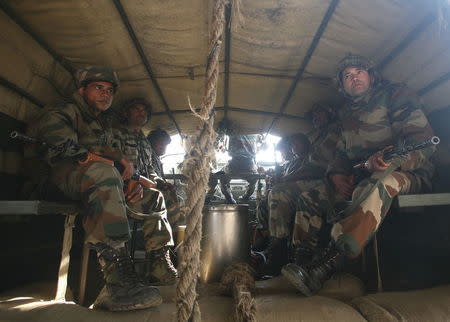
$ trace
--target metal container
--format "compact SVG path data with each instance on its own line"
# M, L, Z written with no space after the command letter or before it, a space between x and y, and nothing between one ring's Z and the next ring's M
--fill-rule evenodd
M250 234L248 221L248 205L239 204L241 205L223 205L205 206L203 216L203 235L201 243L201 260L200 281L203 283L216 282L220 281L221 276L225 268L232 263L241 262L247 262L250 254Z

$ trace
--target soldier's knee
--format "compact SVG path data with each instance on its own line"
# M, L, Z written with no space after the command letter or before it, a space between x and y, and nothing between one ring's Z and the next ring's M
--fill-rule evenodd
M112 166L105 163L99 162L93 162L86 171L85 174L86 179L91 180L96 183L103 183L107 182L109 186L110 185L114 185L123 186L123 181L120 174L116 168Z

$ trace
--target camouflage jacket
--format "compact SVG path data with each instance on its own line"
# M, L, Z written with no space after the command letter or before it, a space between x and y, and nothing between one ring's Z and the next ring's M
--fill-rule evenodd
M154 152L156 151L152 151L152 166L155 172L159 177L163 178L164 174L163 167L160 157Z
M235 173L233 174L242 173L257 173L256 155L257 151L256 144L256 135L234 135L230 137L230 141L229 143L228 152L231 158L226 165L223 170L227 173Z
M257 151L256 144L256 136L252 135L235 135L230 137L228 152L231 158L242 158L255 159Z
M30 129L29 133L34 136L54 146L60 147L57 151L48 149L44 152L44 159L58 175L63 175L72 169L77 165L75 161L80 157L87 152L96 152L116 160L122 159L122 154L119 148L118 142L114 140L110 119L103 113L96 115L93 108L89 106L79 94L75 93L73 96L73 102L64 104L58 106L46 108L39 116L35 126Z
M333 161L336 149L336 145L339 140L340 136L340 130L338 122L334 122L327 125L326 129L318 129L313 131L309 136L311 144L312 150L312 158L317 164L319 166L326 170L329 164L329 163Z
M283 166L282 181L287 182L295 181L300 180L305 178L306 173L303 171L306 163L307 163L309 157L308 155L305 155L301 156L297 156L291 160L287 161Z
M340 119L342 123L342 133L337 145L336 155L328 170L328 176L335 173L350 174L355 163L365 160L373 154L389 145L395 145L400 140L408 144L416 143L430 138L434 134L422 109L422 105L417 95L407 87L399 84L392 84L385 81L357 102L350 102L343 107L340 112ZM398 160L402 171L409 171L420 176L429 186L433 168L429 158L435 148L428 148L423 150L410 153L408 157L402 160Z
M114 136L116 140L120 142L120 148L125 157L132 162L136 170L141 174L153 180L159 178L152 166L152 149L150 143L146 138L142 131L136 132L131 130L126 127L121 127L114 130Z

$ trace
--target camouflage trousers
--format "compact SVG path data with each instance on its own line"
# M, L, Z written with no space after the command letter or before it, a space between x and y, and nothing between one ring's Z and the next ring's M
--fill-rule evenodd
M174 244L172 229L167 217L168 215L163 193L161 191L154 189L144 189L143 199L137 202L128 204L127 208L129 216L142 221L142 229L145 249L147 252L159 249L165 246L173 246Z
M334 208L340 200L325 183L300 195L298 210L295 217L295 223L293 235L294 243L298 244L302 243L311 246L317 246L320 239L320 235L324 228L326 223L332 224L330 239L334 241L337 248L349 257L357 257L365 245L376 232L387 213L391 205L393 198L399 194L416 193L422 190L422 180L409 172L395 171L389 174L382 172L377 172L357 184L353 192L351 205L336 215Z
M164 200L160 192L147 190L142 200L128 207L125 201L123 190L123 181L117 169L107 164L99 162L93 162L85 165L75 166L69 173L53 173L50 180L67 196L73 200L80 200L84 207L83 225L86 232L86 241L91 243L104 242L114 247L130 239L130 230L127 216L127 212L131 210L141 213L143 217L148 246L152 249L157 246L161 247L172 242L172 232L168 223Z
M281 183L274 185L268 196L268 204L269 214L268 222L270 235L273 237L282 238L291 238L294 220L297 208L298 196L303 192L314 188L322 183L322 180L300 180L298 181Z
M163 193L166 204L167 210L167 217L170 224L173 229L181 225L185 225L185 219L184 200L177 194L175 190L168 191L164 191Z
M256 213L256 217L258 221L258 222L263 230L269 230L269 211L268 200L268 196L267 196L260 200L261 201L257 204Z

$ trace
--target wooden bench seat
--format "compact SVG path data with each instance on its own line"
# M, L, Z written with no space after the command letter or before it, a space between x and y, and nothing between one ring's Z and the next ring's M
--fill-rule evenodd
M64 227L64 234L62 246L60 267L58 273L58 282L55 300L64 300L67 288L67 278L70 259L70 250L72 246L72 241L73 229L75 222L75 217L81 212L81 205L74 202L70 203L42 201L38 200L31 200L27 201L0 201L0 215L61 215L66 216ZM85 276L80 279L80 286L85 287Z
M412 207L438 206L443 205L450 205L450 193L430 193L428 194L416 194L402 195L398 196L397 200L399 208Z
M58 215L77 214L81 209L80 205L74 202L72 203L52 202L36 200L31 200L29 201L0 201L0 215L41 215L54 214Z

